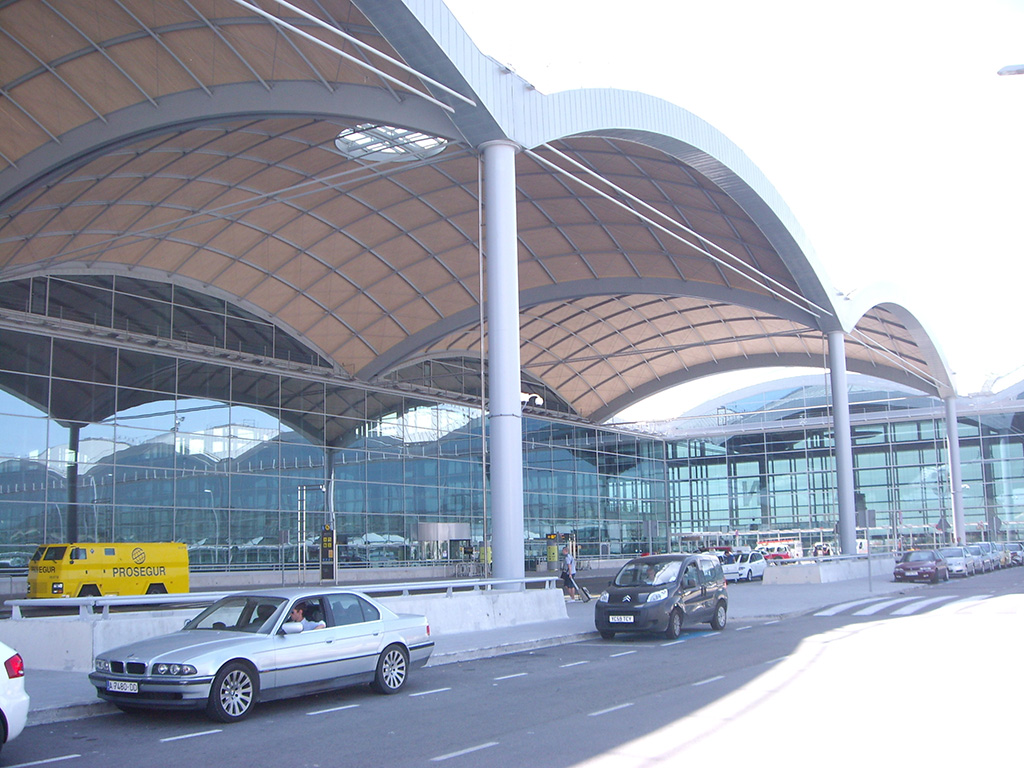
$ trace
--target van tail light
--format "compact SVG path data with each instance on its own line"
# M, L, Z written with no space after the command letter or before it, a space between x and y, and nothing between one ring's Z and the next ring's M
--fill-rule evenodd
M429 638L430 635L430 629L429 622L426 626L426 633Z
M9 678L13 679L23 677L25 673L24 663L20 654L15 654L4 662L5 669Z

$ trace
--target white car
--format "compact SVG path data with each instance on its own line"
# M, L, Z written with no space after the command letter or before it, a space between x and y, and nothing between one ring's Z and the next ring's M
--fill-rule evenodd
M216 602L175 633L150 638L98 653L90 679L99 697L124 710L185 708L204 709L210 717L221 722L234 722L247 716L258 702L337 689L347 685L368 683L380 693L392 694L403 688L410 670L426 665L434 645L425 616L396 613L364 594L345 589L309 587L235 593Z
M768 562L760 551L745 552L735 555L733 562L722 566L727 580L735 581L742 580L752 581L754 579L763 579L765 570L768 566Z
M15 650L0 641L0 657L3 661L3 671L0 675L0 750L3 744L18 736L24 728L29 710L29 697L25 690L24 681L25 669L23 659Z
M967 548L962 546L955 546L942 548L939 553L946 559L950 576L967 576L976 574L976 567L974 558Z

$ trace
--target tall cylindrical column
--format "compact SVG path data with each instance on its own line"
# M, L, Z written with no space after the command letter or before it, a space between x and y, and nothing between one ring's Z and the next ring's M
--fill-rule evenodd
M957 543L965 544L965 524L963 503L962 480L956 401L955 396L950 396L944 399L946 418L946 429L948 448L949 473L952 499L955 535Z
M525 570L524 555L522 423L519 316L518 251L516 200L515 155L519 147L510 141L487 142L482 146L484 165L484 205L487 302L488 375L487 379L490 441L490 485L493 551L493 574L495 578L523 578Z
M828 332L828 349L833 410L833 429L837 478L840 548L843 555L857 554L855 496L851 431L844 335L842 331Z

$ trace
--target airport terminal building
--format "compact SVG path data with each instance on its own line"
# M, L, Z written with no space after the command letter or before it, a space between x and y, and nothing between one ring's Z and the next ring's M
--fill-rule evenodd
M189 544L194 564L218 567L299 562L325 522L336 530L342 565L438 564L492 552L495 575L514 578L546 556L549 534L572 534L585 557L681 547L711 535L803 530L854 551L865 524L907 536L923 525L963 539L1012 525L1022 468L1013 397L960 402L936 341L890 285L839 292L780 196L740 149L696 115L639 92L589 90L546 95L478 50L440 0L336 0L57 4L16 0L0 7L0 24L8 36L0 95L0 551L15 559L40 543L64 540L178 540ZM669 387L718 373L772 366L821 368L821 381L750 404L736 400L663 434L611 422L627 406Z

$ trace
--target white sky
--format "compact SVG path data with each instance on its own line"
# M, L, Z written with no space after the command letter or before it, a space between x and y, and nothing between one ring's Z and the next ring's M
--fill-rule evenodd
M801 224L833 282L845 292L875 281L896 282L906 293L906 306L924 322L946 355L961 395L979 391L987 379L1012 373L1024 364L1020 286L1024 265L1019 211L1024 163L1024 76L997 77L1003 65L1024 63L1024 0L862 0L856 4L811 0L649 0L635 4L600 0L445 0L479 48L546 93L585 87L611 87L642 91L669 100L708 121L743 150L776 187Z

